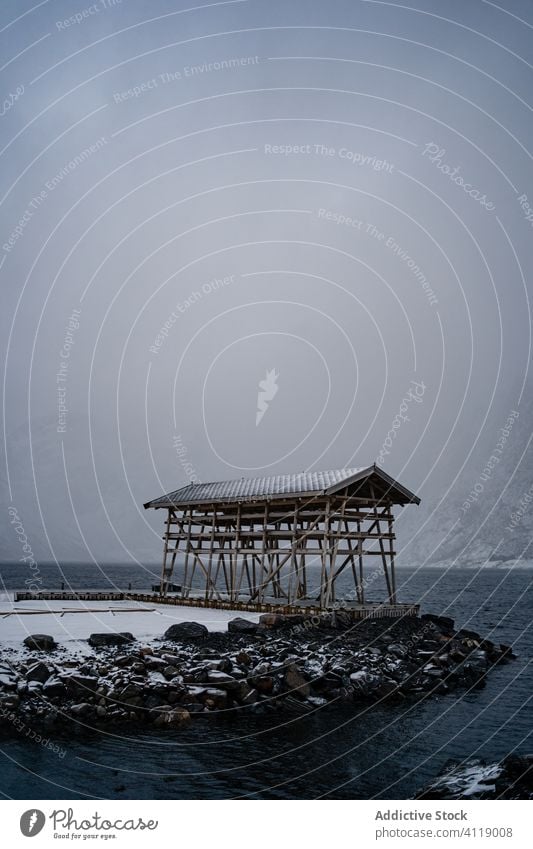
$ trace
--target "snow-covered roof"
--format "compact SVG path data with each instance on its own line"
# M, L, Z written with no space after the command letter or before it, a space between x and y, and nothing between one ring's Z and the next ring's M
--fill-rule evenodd
M419 498L388 475L382 469L373 465L369 467L289 474L204 483L192 483L146 503L144 508L156 508L208 503L258 501L281 497L329 495L344 489L351 484L374 482L380 495L384 494L395 503L419 503Z

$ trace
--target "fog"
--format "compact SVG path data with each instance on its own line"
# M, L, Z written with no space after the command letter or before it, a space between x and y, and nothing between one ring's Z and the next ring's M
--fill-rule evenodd
M2 3L1 229L3 383L2 561L18 561L24 554L9 509L14 507L36 560L152 563L161 557L162 513L143 510L143 502L193 481L378 464L421 497L421 506L404 508L398 524L402 564L491 556L493 552L528 558L530 513L505 530L531 482L530 300L533 189L531 185L531 5L523 0L502 4L423 1L419 10L391 2L297 2L145 3L131 1Z

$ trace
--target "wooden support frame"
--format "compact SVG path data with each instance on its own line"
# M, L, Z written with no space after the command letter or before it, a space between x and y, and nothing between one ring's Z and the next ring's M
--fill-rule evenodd
M352 602L365 605L365 564L368 558L380 557L389 604L396 604L394 530L391 500L375 491L372 484L365 494L347 490L326 495L216 502L168 507L165 525L161 593L166 596L178 561L181 598L203 597L205 603L230 601L234 606L256 604L258 608L271 603L294 606L317 603L322 610L334 607L337 595L336 581L347 568L353 579Z

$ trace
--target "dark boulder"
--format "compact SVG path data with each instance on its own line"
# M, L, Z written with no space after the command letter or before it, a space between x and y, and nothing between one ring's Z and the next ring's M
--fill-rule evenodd
M228 622L228 632L233 633L255 634L258 629L258 624L244 618L238 617Z
M223 710L227 708L228 702L228 693L224 690L217 688L207 688L203 700L205 706L212 710Z
M42 683L46 682L50 676L50 671L46 665L41 662L37 662L30 667L27 671L25 676L27 681L34 681Z
M209 632L207 628L202 624L195 622L181 622L170 626L165 633L163 639L168 640L179 641L184 639L197 638L206 638Z
M502 769L502 773L496 778L495 785L495 790L497 798L515 799L533 799L533 755L521 755L514 753L505 758L501 763Z
M400 691L395 681L388 679L387 680L383 680L378 683L374 691L374 695L380 699L386 699L394 697L400 697Z
M144 705L145 709L149 710L149 711L160 706L162 697L154 693L150 695L144 697ZM171 707L169 704L169 709Z
M240 690L240 682L232 676L226 673L216 670L211 670L208 672L207 679L209 684L225 690Z
M306 702L303 702L295 698L291 695L286 695L283 706L285 711L292 714L301 715L305 715L314 709L314 705Z
M290 625L293 626L303 623L306 618L303 614L289 614L267 613L261 615L259 618L259 624L265 628L277 628Z
M92 633L88 639L89 644L93 647L104 647L109 646L122 645L134 642L134 638L132 634L128 632L121 632L117 633Z
M501 653L501 658L506 660L511 659L516 659L516 656L513 651L511 646L500 644L499 648Z
M162 658L155 656L146 656L145 661L146 665L149 670L156 670L161 671L168 666L167 661Z
M395 643L387 645L387 650L388 654L401 658L405 657L408 653L408 648L404 645L400 643Z
M7 690L13 690L17 689L17 675L10 667L2 665L0 668L0 688Z
M143 692L143 687L133 682L129 682L119 693L119 697L121 701L126 701L133 698L139 697Z
M12 710L17 708L20 704L20 700L19 696L15 693L12 692L0 695L0 720L5 717L5 713Z
M91 714L93 709L91 705L87 703L78 703L80 704L75 704L70 707L71 714L75 717L83 717Z
M348 611L342 610L332 611L332 612L328 622L326 624L333 628L340 629L344 629L352 627L354 624L353 614Z
M255 687L257 691L264 695L268 695L272 693L274 686L274 679L270 676L264 676L260 677L257 677L250 680L250 683Z
M94 693L98 687L98 678L95 676L88 676L75 673L61 673L58 677L65 685L69 694L81 694Z
M157 715L154 720L154 726L159 727L179 727L189 722L191 718L189 711L182 706L176 708L172 707L168 710L164 710Z
M257 703L260 699L259 693L254 688L250 688L246 694L239 694L239 698L242 704L246 706L253 705Z
M468 629L461 629L457 632L457 636L462 639L467 640L474 641L480 643L481 639L480 635L476 632Z
M480 649L476 650L472 650L469 654L465 666L473 668L477 670L483 671L487 668L488 664L488 660L487 653Z
M310 686L300 669L296 664L291 664L286 667L284 678L284 683L290 692L303 698L307 698L310 694Z
M57 646L57 644L52 636L43 634L34 634L25 638L23 642L26 647L32 650L47 651L53 651Z
M425 613L420 617L422 621L426 622L430 622L434 624L444 633L453 632L455 624L453 619L449 617L443 616L427 613Z
M114 665L122 668L123 667L133 666L135 662L135 656L131 654L125 655L119 655L114 658Z
M162 673L166 680L170 680L174 677L179 674L179 670L175 666L169 665L162 669Z
M171 711L173 708L173 706L169 704L159 702L158 704L150 708L149 713L149 718L153 720L163 713Z
M56 677L45 682L43 686L43 695L49 698L65 698L67 694L67 690L63 682Z

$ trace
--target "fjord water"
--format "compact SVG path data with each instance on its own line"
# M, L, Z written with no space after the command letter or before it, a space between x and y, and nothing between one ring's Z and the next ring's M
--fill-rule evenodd
M417 702L372 707L354 704L319 709L304 717L279 714L252 716L243 711L222 719L216 715L196 717L187 729L171 732L91 731L81 728L73 735L56 732L48 738L61 751L23 738L11 739L4 733L0 740L1 766L0 790L6 798L24 799L117 798L408 798L450 760L478 756L495 761L514 751L530 752L533 711L531 661L533 653L531 568L449 568L399 569L399 600L420 601L423 611L454 617L457 626L472 629L497 643L512 644L518 659L490 671L484 688L426 697ZM41 567L44 587L51 589L64 583L78 589L109 586L138 589L147 587L158 577L140 568L117 566L104 567L65 565L60 573L56 566ZM0 567L4 591L21 587L19 567Z

